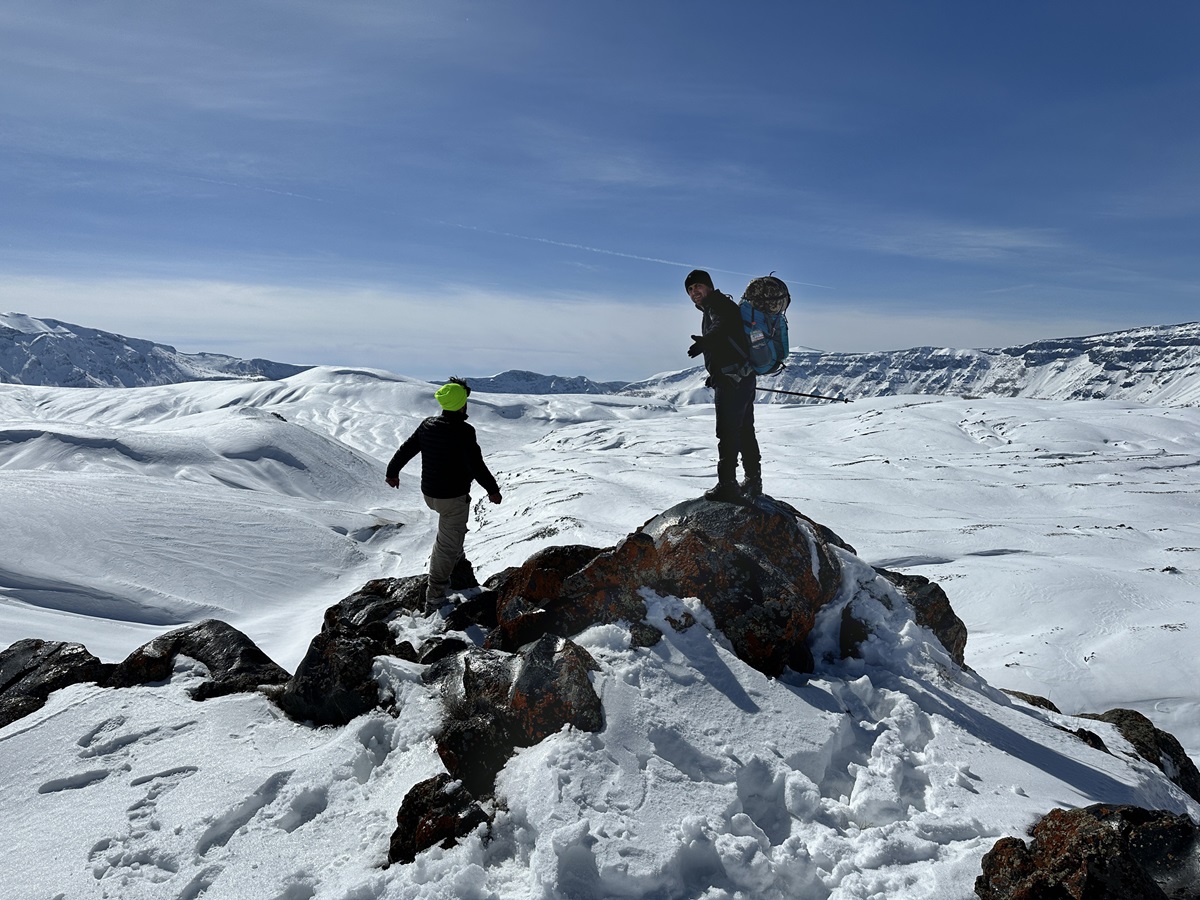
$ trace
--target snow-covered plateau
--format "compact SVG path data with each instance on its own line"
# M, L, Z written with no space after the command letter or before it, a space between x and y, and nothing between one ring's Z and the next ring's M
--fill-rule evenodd
M695 598L646 596L652 616L664 623L690 613L697 624L640 648L621 621L592 628L574 638L601 666L592 676L606 725L596 734L567 728L517 754L499 774L494 824L451 847L424 850L413 863L384 866L398 808L412 786L444 770L433 743L442 700L417 663L380 657L375 676L397 698L398 715L372 711L345 726L317 729L291 721L264 695L243 693L197 702L187 695L206 672L183 658L169 681L121 690L80 683L53 693L43 708L0 729L3 897L335 900L402 898L969 898L985 852L1053 808L1123 802L1200 816L1200 808L1108 724L1073 716L1122 706L1142 712L1200 759L1200 514L1200 408L1184 405L1181 385L1172 402L904 395L827 405L760 404L757 414L766 490L852 543L839 596L811 636L817 671L770 678L740 661ZM213 617L233 624L291 672L320 628L324 610L371 579L423 572L435 520L420 498L416 461L390 490L382 469L397 445L436 406L429 383L381 371L321 367L279 379L208 381L122 389L0 385L0 648L24 638L79 642L109 662L175 627ZM612 546L656 514L712 485L715 469L712 405L655 396L474 393L469 412L505 501L474 504L467 548L481 579L554 544ZM872 565L924 576L942 585L969 632L964 671L878 582ZM837 658L839 608L854 601L876 629L860 660ZM1050 698L1060 715L1012 699L1002 688ZM391 623L411 635L437 628L437 615ZM1086 726L1112 751L1095 750L1070 733Z

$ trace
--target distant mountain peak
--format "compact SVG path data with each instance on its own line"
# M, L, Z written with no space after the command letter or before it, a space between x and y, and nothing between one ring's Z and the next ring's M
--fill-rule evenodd
M61 334L69 332L70 327L51 319L37 319L21 313L0 314L0 327L8 328L23 334L33 334L50 333Z
M567 376L547 375L525 370L508 370L493 376L467 378L473 390L488 393L556 394L604 394L615 393L624 388L627 382L595 382L583 376Z
M248 360L211 353L187 354L167 345L49 319L41 319L19 313L0 314L0 383L69 387L132 387L197 381L248 378L280 379L310 368L258 359Z

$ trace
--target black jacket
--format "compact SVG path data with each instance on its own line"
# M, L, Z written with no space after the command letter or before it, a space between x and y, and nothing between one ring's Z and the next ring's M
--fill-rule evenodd
M716 377L730 374L731 369L737 374L745 371L745 366L748 356L748 348L740 309L729 296L714 289L701 303L703 314L700 347L703 353L705 366L710 376Z
M439 416L426 418L398 449L389 463L386 472L387 478L395 478L403 467L419 452L422 458L421 491L427 496L439 499L448 499L468 495L472 481L477 481L489 495L500 493L498 484L484 462L474 429L467 421L466 410L445 411Z

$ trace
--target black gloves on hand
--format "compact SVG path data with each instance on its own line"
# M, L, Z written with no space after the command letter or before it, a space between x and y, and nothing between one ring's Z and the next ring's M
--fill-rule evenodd
M692 335L693 343L688 349L687 354L690 358L694 358L698 356L702 353L701 341L703 337L696 335Z

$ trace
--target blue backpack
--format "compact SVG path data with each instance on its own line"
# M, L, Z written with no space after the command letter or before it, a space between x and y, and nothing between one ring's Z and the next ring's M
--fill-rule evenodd
M739 304L748 347L747 362L757 375L775 374L784 368L789 351L788 328L785 312L790 304L790 294L785 283L772 274L750 281Z

